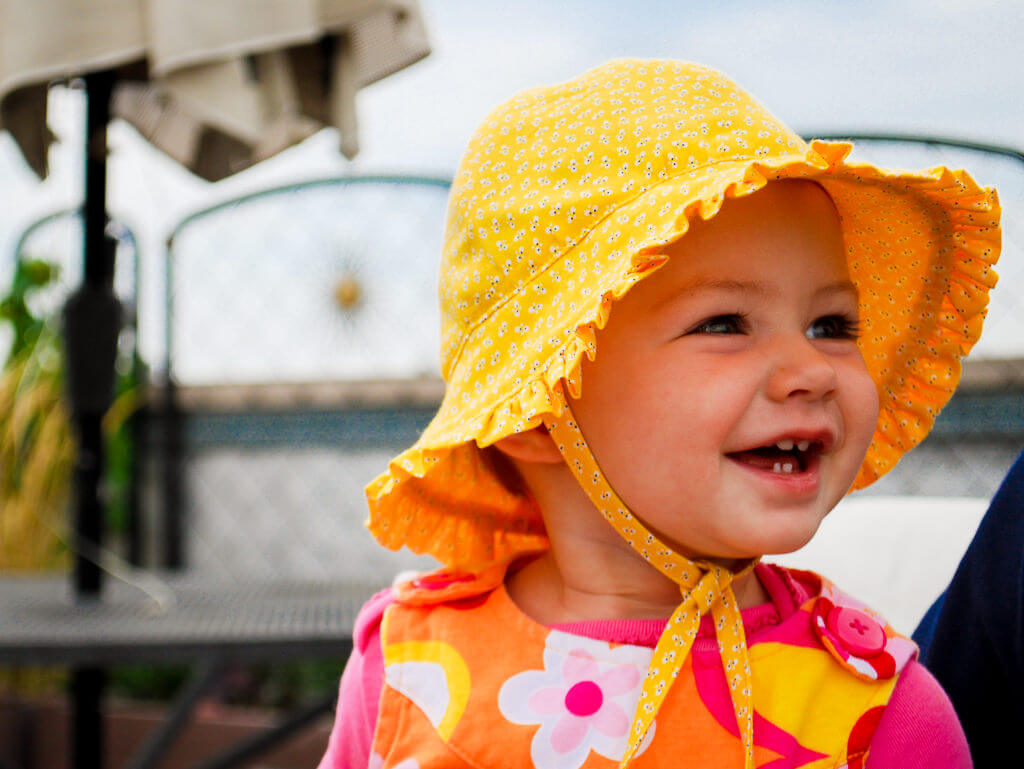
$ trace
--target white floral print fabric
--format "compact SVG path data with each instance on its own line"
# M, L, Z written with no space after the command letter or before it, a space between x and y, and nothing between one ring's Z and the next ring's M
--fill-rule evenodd
M629 729L640 693L644 675L651 658L651 649L629 645L613 647L607 643L553 631L547 637L543 654L544 670L530 670L514 675L505 682L499 693L499 709L504 717L516 724L540 724L531 742L531 758L536 769L579 769L592 751L618 762L626 749ZM649 743L654 734L653 725L644 743Z
M368 769L384 769L385 765L385 760L379 753L373 752L370 757ZM414 758L408 758L398 763L393 765L391 769L420 769L419 764Z

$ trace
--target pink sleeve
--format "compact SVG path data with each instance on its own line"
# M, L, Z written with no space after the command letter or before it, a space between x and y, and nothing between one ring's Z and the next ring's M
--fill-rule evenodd
M866 769L970 769L972 763L965 735L950 700L934 677L918 661L912 661L903 671L876 730L866 764Z
M326 751L317 769L367 769L370 756L384 674L383 657L380 636L380 626L385 609L394 601L392 589L387 589L376 594L363 607L357 617L353 633L353 650L341 678L335 721Z

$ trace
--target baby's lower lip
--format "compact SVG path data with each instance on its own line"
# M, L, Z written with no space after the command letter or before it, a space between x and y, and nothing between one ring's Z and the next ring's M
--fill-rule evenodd
M762 463L756 464L743 460L742 454L731 455L727 453L726 458L743 470L751 474L764 483L770 484L772 488L791 494L800 495L814 494L817 490L820 480L820 455L812 454L802 458L801 462L792 461L792 472L776 472L774 468L775 462L771 468Z

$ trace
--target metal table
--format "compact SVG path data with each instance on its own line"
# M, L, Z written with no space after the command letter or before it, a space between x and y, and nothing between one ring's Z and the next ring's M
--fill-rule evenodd
M226 663L237 661L274 661L320 658L344 659L350 654L352 627L359 608L380 585L325 583L279 583L218 584L185 576L154 576L147 573L137 585L108 580L101 600L76 601L68 578L0 578L0 665L65 665L88 670L118 664L189 662L198 665L195 675L184 687L163 726L154 732L127 766L133 769L152 769L190 717L193 708ZM289 714L270 732L201 763L202 769L225 769L245 762L332 709L335 691ZM75 756L77 769L96 769L96 757ZM95 713L92 728L97 728L101 714Z

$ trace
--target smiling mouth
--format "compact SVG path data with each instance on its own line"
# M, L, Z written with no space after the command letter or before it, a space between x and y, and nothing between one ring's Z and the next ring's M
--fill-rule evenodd
M820 442L809 440L781 440L774 444L726 454L730 459L751 468L782 476L802 474L816 470L823 447Z

